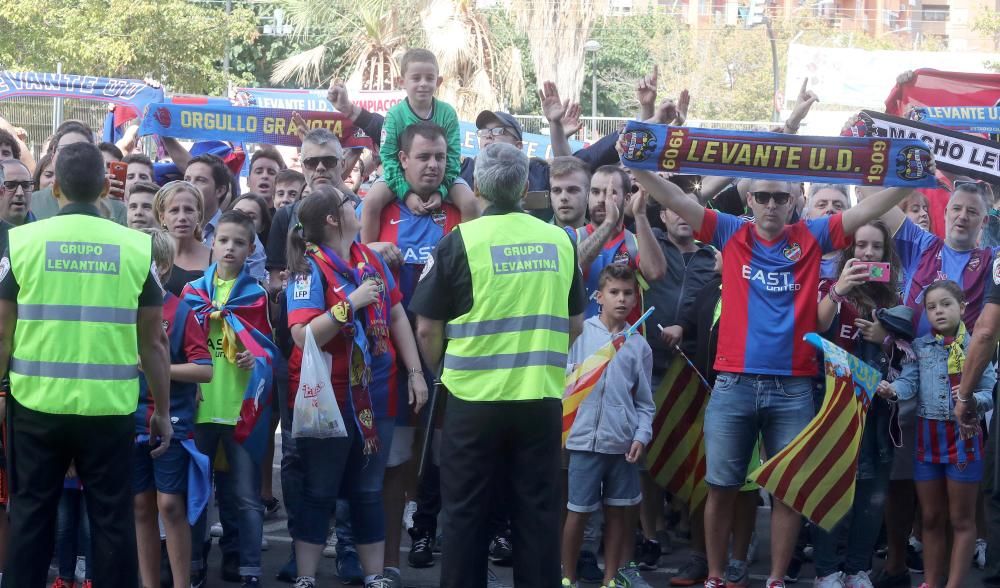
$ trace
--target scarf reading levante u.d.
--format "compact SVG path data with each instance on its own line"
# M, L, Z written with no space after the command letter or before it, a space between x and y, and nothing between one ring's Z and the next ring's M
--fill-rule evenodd
M236 279L228 300L219 307L213 301L215 294L215 280L217 265L213 264L205 272L204 276L187 284L182 293L182 299L191 306L202 326L208 330L211 319L220 319L223 331L223 350L226 360L235 363L239 344L254 356L254 364L250 378L244 392L242 404L234 433L234 439L246 447L252 458L259 461L263 455L270 432L270 414L273 362L278 350L270 338L266 292L244 269Z
M624 165L631 168L680 173L727 176L746 178L884 186L931 187L938 185L929 167L931 159L929 148L921 140L907 138L827 137L801 136L764 132L754 132L666 126L630 121L622 134L623 148L621 158Z
M389 352L389 313L388 294L385 283L373 262L374 256L366 246L352 242L350 253L350 264L335 253L322 245L309 244L305 254L315 262L326 280L327 293L339 301L347 301L349 293L346 289L338 289L335 285L346 283L358 288L365 280L373 279L379 285L380 293L375 303L369 305L361 312L354 314L353 321L343 326L344 334L352 339L349 362L350 370L350 398L356 422L364 438L364 454L371 454L380 450L369 388L371 377L371 358Z

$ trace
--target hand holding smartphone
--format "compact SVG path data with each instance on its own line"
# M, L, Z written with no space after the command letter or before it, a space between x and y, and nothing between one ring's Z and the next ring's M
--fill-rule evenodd
M854 267L866 267L868 272L866 281L883 283L889 281L890 277L890 268L888 262L868 262L858 261L854 263Z

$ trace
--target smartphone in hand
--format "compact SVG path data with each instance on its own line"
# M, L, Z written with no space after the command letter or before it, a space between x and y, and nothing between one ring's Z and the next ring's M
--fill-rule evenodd
M867 277L867 281L874 282L888 282L890 278L890 270L888 262L855 262L854 267L867 267L868 271Z

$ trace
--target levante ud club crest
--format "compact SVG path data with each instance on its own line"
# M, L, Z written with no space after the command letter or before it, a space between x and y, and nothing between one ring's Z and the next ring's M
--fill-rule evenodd
M792 262L796 262L800 260L802 254L802 250L801 246L797 243L792 243L783 249L783 254L788 260Z
M657 148L657 143L655 135L650 131L642 129L625 132L623 136L624 142L624 151L622 155L624 159L634 162L641 162L646 160Z
M897 156L897 174L901 179L915 181L927 176L929 172L930 154L928 151L915 147L908 147L901 150Z

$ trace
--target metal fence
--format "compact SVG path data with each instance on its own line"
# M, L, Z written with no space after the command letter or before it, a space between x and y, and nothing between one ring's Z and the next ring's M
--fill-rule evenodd
M7 119L14 127L23 127L27 132L28 138L27 143L37 160L40 156L43 143L54 132L54 127L64 120L73 119L80 120L99 133L103 126L108 107L106 103L88 100L66 98L60 99L45 97L27 96L29 97L16 97L0 101L0 115ZM61 100L61 117L59 113L59 100Z
M622 117L580 117L583 127L573 138L582 141L594 141L606 135L617 131L628 121L633 119ZM686 126L693 127L710 128L751 131L755 129L768 128L774 124L767 121L748 121L704 120L692 119L687 121ZM543 116L527 115L514 115L526 133L547 134L548 123Z

